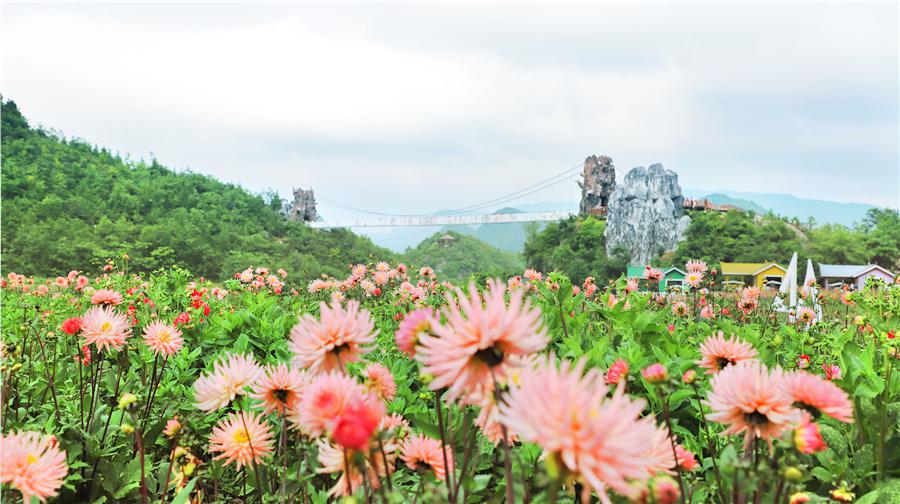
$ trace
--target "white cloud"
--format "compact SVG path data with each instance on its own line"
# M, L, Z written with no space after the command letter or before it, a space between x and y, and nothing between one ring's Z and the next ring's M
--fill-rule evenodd
M292 185L314 186L334 198L364 202L372 208L405 212L464 205L517 189L577 163L590 153L610 153L622 169L659 161L679 171L683 185L769 191L775 178L799 195L896 205L900 188L898 169L898 30L896 5L642 4L499 5L307 4L4 5L3 9L2 90L35 121L139 157L153 151L163 163L213 174L257 190L273 186L286 195ZM534 196L538 199L578 198L573 184ZM859 177L874 182L874 187L851 187ZM403 198L384 197L400 188ZM841 165L859 159L842 175Z

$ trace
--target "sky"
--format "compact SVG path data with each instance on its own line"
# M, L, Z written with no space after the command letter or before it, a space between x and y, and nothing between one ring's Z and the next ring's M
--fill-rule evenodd
M139 159L154 157L169 167L209 174L258 192L271 188L288 197L293 187L313 187L321 197L384 213L421 213L476 204L533 184L582 163L592 153L612 156L620 179L628 169L658 162L678 173L682 187L794 194L803 197L898 207L900 200L900 10L897 3L626 3L598 4L472 3L337 3L4 4L0 13L0 93L16 102L31 122ZM573 177L519 202L577 200L580 192ZM347 212L320 202L320 215L347 218Z

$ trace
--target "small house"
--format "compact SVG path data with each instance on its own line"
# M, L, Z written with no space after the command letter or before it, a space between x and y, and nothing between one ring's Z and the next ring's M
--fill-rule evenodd
M664 290L683 289L686 273L682 270L676 267L671 267L663 271L664 277L663 285L661 285L660 289L661 293Z
M663 292L670 288L682 288L686 273L677 267L671 267L662 270L663 278L658 287L659 292ZM637 278L643 281L646 267L642 266L627 266L626 278Z
M730 284L739 284L757 287L761 289L767 286L771 288L775 288L779 287L786 273L786 269L774 262L758 263L733 263L721 262L720 267L723 283Z
M858 290L864 288L867 278L878 278L883 280L887 283L894 282L896 277L893 273L875 264L861 265L820 264L819 265L819 273L826 289L848 285Z

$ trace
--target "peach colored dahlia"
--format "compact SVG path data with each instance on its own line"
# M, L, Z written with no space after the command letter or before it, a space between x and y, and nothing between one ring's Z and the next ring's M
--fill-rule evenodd
M263 418L254 413L239 412L230 414L215 426L210 436L209 452L221 452L213 459L225 459L224 466L236 461L238 470L242 467L260 463L272 452L274 442L270 428L265 422Z
M131 337L131 325L126 315L118 312L110 306L98 306L90 309L84 314L81 329L87 345L95 344L99 351L109 348L120 350L124 347L127 338Z
M262 373L262 369L256 362L252 355L231 354L216 363L212 372L201 376L194 384L194 393L197 407L204 411L211 411L219 409L225 406L239 395L245 394L248 387L252 386Z
M786 430L792 429L801 420L800 411L793 407L793 397L785 390L784 374L780 368L769 370L760 361L750 360L726 367L711 379L711 389L706 403L713 411L706 416L710 420L728 426L723 434L730 435L744 433L745 445L749 445L755 438L762 438L771 444L773 438L777 438Z
M853 423L853 406L846 393L834 383L816 375L803 371L793 371L785 374L783 384L785 389L793 399L795 405L804 410L808 411L815 416L824 414L843 422Z
M430 330L434 313L431 308L426 308L413 311L406 314L400 323L395 335L395 340L398 348L404 353L411 357L415 357L416 348L421 334L427 333Z
M106 305L117 306L123 302L123 298L122 294L113 290L105 289L101 289L94 292L91 298L91 303L95 305Z
M540 310L532 308L528 300L523 301L523 293L519 291L511 292L508 306L504 299L505 289L501 280L491 280L483 298L474 283L470 284L468 297L460 290L456 289L456 299L448 295L448 305L443 312L448 324L432 324L432 334L422 334L416 358L423 363L423 372L435 376L429 387L433 390L448 389L447 399L453 402L465 394L476 393L490 393L494 387L494 381L503 382L512 356L522 356L542 350L549 342L542 324Z
M359 361L361 354L368 352L378 332L368 311L360 309L358 301L349 301L345 309L338 301L333 301L331 306L321 302L319 321L308 314L303 316L298 324L293 327L290 334L290 347L294 354L293 364L300 368L308 368L313 374L326 373L335 369L344 370L346 363Z
M157 356L162 354L168 357L178 352L183 347L183 340L181 331L171 326L160 321L156 321L149 324L144 328L143 337L145 343Z
M317 442L319 466L315 472L323 474L341 473L338 481L329 491L329 496L350 495L362 488L363 478L359 464L349 463L349 480L345 470L345 450L331 443L324 438L319 438ZM370 487L375 490L380 487L381 479L387 475L387 469L379 452L378 456L364 457L363 463ZM389 441L382 446L389 465L393 466L397 457L397 445ZM347 459L352 462L358 453L352 450L346 450Z
M427 437L421 433L414 436L410 436L402 443L400 457L410 470L416 471L420 469L433 470L437 480L444 481L447 471L453 472L453 456L452 449L442 450L441 442L436 439ZM443 463L446 455L447 464Z
M624 395L624 387L618 387L610 399L606 397L608 389L595 369L583 374L585 360L573 366L565 360L557 368L552 362L552 355L545 364L533 371L522 375L519 386L512 386L505 402L500 407L502 421L516 431L522 439L539 444L549 456L557 457L561 464L581 481L592 488L604 503L611 503L606 490L611 489L625 496L633 495L634 489L630 481L647 481L655 461L657 428L653 419L639 417L645 403L641 400L632 400ZM670 447L669 460L674 467L674 459Z
M388 402L392 401L396 395L397 387L394 378L389 369L379 363L373 363L368 366L364 372L365 381L364 385L369 392L373 393Z
M707 369L707 374L713 374L729 366L742 361L751 360L757 358L757 352L750 343L744 341L735 336L726 340L721 330L714 336L708 337L700 346L700 351L703 358L695 363Z
M337 371L315 377L304 390L298 406L291 411L289 419L306 434L315 438L326 432L330 433L339 419L351 404L367 400L376 399L366 394L365 388L353 378L337 372Z
M285 364L267 366L265 372L253 386L251 397L262 401L265 413L277 412L284 415L285 410L292 411L299 405L302 392L308 384L309 380L307 373L289 367Z
M43 503L49 497L55 496L62 485L68 470L65 451L60 450L55 437L32 431L13 432L0 437L0 482L9 484L21 492L24 503L31 502L32 497L36 497Z

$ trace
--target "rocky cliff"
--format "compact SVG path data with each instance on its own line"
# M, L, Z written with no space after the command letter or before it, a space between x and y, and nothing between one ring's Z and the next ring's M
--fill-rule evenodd
M637 167L629 171L625 176L622 184L618 185L609 199L606 234L607 252L611 253L613 249L619 246L624 247L629 253L631 258L629 263L633 265L645 265L662 253L676 249L678 241L682 240L690 220L684 213L682 192L678 182L677 174L664 168L661 164L653 164L649 168Z
M301 188L292 190L294 198L293 202L285 204L284 212L288 218L308 222L316 221L318 217L316 207L315 195L313 189L305 190Z
M583 180L577 183L582 191L579 213L584 214L601 214L606 213L610 197L616 186L615 168L610 157L593 155L585 159L582 176Z

